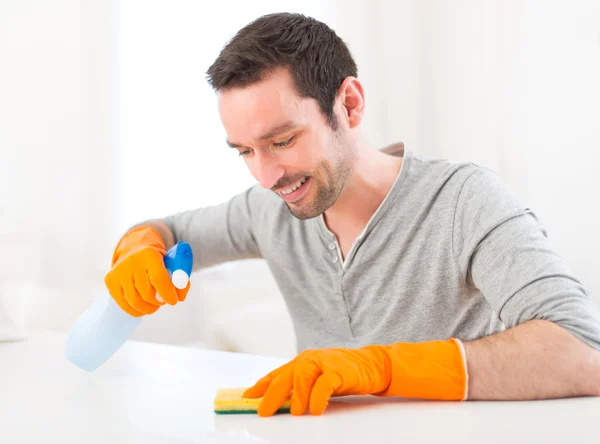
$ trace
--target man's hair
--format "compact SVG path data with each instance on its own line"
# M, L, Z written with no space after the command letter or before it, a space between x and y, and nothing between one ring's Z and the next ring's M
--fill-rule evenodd
M337 92L344 79L350 76L357 77L357 67L348 48L341 38L325 24L310 17L295 13L275 13L262 16L245 26L228 42L207 72L208 83L217 91L237 87L241 88L262 80L265 75L278 68L288 68L300 97L312 97L317 101L329 124L333 129L337 128L333 107Z

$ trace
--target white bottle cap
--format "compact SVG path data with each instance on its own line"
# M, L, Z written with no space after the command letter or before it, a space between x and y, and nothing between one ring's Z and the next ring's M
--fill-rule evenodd
M179 289L183 289L187 286L189 279L189 277L186 272L180 269L178 269L173 272L171 276L171 279L174 286Z

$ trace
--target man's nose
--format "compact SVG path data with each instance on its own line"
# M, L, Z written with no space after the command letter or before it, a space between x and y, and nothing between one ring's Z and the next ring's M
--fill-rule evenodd
M271 189L284 174L285 172L284 168L280 166L275 156L271 152L261 153L256 152L255 157L254 170L254 176L262 187L266 189Z

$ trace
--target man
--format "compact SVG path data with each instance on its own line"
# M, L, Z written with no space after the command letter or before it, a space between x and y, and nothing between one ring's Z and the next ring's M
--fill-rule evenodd
M300 355L260 380L244 394L248 397L263 397L258 414L271 416L291 393L291 414L322 414L331 396L365 394L446 400L499 399L533 399L600 395L600 314L585 290L552 249L537 218L508 191L498 177L485 168L418 156L407 150L401 158L370 148L361 131L366 96L357 75L357 67L343 41L323 23L297 14L271 14L248 24L228 43L208 71L209 81L218 94L218 109L230 146L239 152L258 184L221 205L187 211L139 224L124 235L115 249L112 268L105 278L108 290L123 309L135 316L152 314L164 303L156 299L156 291L171 306L184 300L190 287L180 291L171 285L162 261L165 251L181 239L192 244L196 269L231 260L264 257L278 283L293 319Z

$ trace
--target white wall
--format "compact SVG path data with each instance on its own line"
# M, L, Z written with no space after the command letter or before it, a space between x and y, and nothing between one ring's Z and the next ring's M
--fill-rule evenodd
M0 297L12 312L20 312L18 323L30 322L46 327L62 327L91 301L90 288L101 279L106 263L112 204L109 192L112 181L111 149L107 124L107 57L105 44L98 36L105 37L106 11L101 2L81 3L67 0L25 2L11 0L2 2L0 12L0 136L1 159L0 166L2 265L0 269Z

